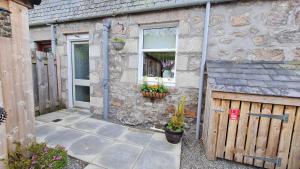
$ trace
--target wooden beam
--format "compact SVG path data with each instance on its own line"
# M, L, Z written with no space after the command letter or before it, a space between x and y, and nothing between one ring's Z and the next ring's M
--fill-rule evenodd
M281 97L271 96L256 95L250 94L231 93L230 93L215 91L213 91L212 94L212 98L225 99L232 100L247 101L252 102L267 103L284 105L295 106L300 106L300 98Z
M0 0L0 7L6 9L7 11L9 7L8 4L8 0Z

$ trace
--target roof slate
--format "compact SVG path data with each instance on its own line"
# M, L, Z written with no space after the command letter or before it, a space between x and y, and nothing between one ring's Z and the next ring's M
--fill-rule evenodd
M230 92L243 93L264 95L279 96L296 97L300 98L300 63L286 62L243 62L241 63L225 61L208 61L207 64L208 78L208 82L213 90L217 91Z
M72 20L88 19L97 16L106 16L116 14L124 14L129 13L133 11L151 10L158 7L162 9L174 8L176 5L183 4L190 4L187 6L190 6L207 2L208 0L42 0L42 2L39 6L35 6L34 9L29 11L29 17L30 25L35 25L48 23L58 21L62 22ZM233 0L209 0L214 3L225 1L235 1Z

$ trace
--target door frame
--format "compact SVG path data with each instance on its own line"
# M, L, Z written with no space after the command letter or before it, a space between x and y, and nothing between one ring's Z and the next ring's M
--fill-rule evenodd
M67 35L67 55L68 71L68 75L67 79L68 85L67 84L68 88L68 108L74 108L74 95L73 74L73 58L72 43L75 42L87 41L89 44L89 35L87 34L77 34L73 35ZM81 106L84 107L86 106ZM85 107L88 108L90 107Z

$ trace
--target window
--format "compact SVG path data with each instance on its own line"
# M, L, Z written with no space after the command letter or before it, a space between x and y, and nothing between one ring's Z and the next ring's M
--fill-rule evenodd
M176 71L175 67L176 61L177 34L177 27L173 25L174 26L156 27L150 27L141 29L140 38L140 55L139 78L139 82L146 81L152 83L162 82L166 85L174 85L175 83Z

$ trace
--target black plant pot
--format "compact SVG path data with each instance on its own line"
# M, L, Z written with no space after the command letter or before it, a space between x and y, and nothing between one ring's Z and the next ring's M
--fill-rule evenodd
M165 132L165 134L167 141L173 144L178 144L181 140L183 134L183 130L182 132L176 132L172 131L167 128L167 123L164 128Z

